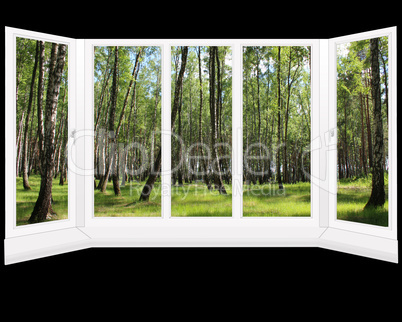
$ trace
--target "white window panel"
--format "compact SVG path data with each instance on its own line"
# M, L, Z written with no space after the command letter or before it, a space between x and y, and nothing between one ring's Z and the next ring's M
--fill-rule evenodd
M75 181L76 177L68 170L68 219L58 220L34 224L17 226L16 203L16 173L15 169L16 151L16 46L16 37L50 42L66 44L68 49L68 146L69 150L74 153L68 153L68 164L72 164L72 158L76 151L70 136L75 128L76 110L76 94L75 85L77 80L75 55L76 51L76 40L74 39L20 29L10 28L6 28L6 87L5 91L6 97L6 115L5 119L6 135L6 147L5 151L6 159L6 167L5 171L7 185L6 194L6 214L5 216L6 238L10 238L60 229L70 228L76 226L76 196ZM36 105L33 102L33 109Z

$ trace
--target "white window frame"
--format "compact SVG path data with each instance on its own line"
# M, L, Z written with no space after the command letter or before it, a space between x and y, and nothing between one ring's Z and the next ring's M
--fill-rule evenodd
M329 216L329 225L334 228L391 239L397 239L397 157L396 105L396 27L393 27L340 37L334 38L329 40L329 61L331 62L329 72L329 85L330 89L329 106L329 128L334 130L333 144L336 148L337 134L337 100L336 96L337 92L337 45L350 42L380 37L388 36L388 40L389 100L388 130L389 136L388 140L389 162L389 179L388 202L389 206L388 211L388 227L379 226L337 219L337 176L336 172L337 160L337 149L332 149L329 153L328 161L329 175L329 206L328 210Z
M174 234L180 234L179 227L193 227L200 231L200 225L210 227L256 225L260 227L285 226L318 227L318 198L313 198L313 190L319 188L313 184L311 190L312 204L310 217L242 217L242 165L243 159L242 130L243 126L242 109L242 74L243 46L259 45L264 46L312 46L312 57L318 56L319 48L319 40L229 40L223 39L205 40L187 40L167 39L143 40L97 39L95 40L85 40L85 100L86 104L85 127L89 133L93 133L93 120L94 100L92 95L87 93L93 93L93 46L159 46L162 50L162 136L162 167L161 171L162 185L162 210L161 217L119 217L115 218L105 217L94 217L94 200L93 172L89 170L86 177L86 202L85 227L131 227L135 228L145 226L178 227ZM232 143L233 175L232 184L233 188L232 203L232 217L177 217L171 216L171 187L170 183L171 145L170 129L171 125L171 85L170 81L171 69L171 59L170 48L174 46L186 46L230 46L232 50ZM318 136L318 79L319 61L315 60L316 64L312 63L312 98L312 123L311 136ZM88 170L93 166L93 138L85 150ZM318 149L313 160L314 164L319 164ZM319 167L310 167L314 170ZM319 174L313 173L313 177Z
M6 90L6 98L5 102L6 110L5 124L6 132L6 160L5 175L7 184L6 195L5 238L9 238L51 231L57 229L71 228L76 226L76 216L75 179L77 178L68 171L68 219L52 221L29 225L16 226L16 173L15 169L16 151L16 99L16 59L15 50L17 37L66 44L68 48L68 133L69 137L68 144L69 149L75 153L75 148L71 146L70 134L75 127L76 114L75 105L76 98L74 85L76 76L75 39L63 37L14 28L6 28ZM73 156L69 152L68 157L68 164L71 164Z
M291 247L322 247L394 262L398 261L396 233L396 214L393 222L392 235L385 238L377 230L368 234L363 230L341 227L331 219L330 205L332 201L330 187L335 168L331 166L331 152L336 144L331 138L331 129L335 128L331 117L333 98L333 39L136 39L73 39L6 28L6 85L6 106L15 106L12 93L15 80L12 70L15 60L10 39L14 33L24 34L28 37L47 37L48 41L69 42L69 133L71 137L69 159L69 172L74 173L69 183L69 220L30 225L23 231L11 226L15 204L10 192L6 193L6 219L5 264L91 247L152 247L193 246L228 247L232 246ZM242 122L242 47L255 45L262 46L312 46L311 92L311 163L311 217L243 217L242 179L243 147ZM162 72L162 167L161 171L162 185L162 217L122 217L116 218L94 217L93 159L93 46L161 46ZM171 46L232 46L232 158L233 170L232 217L171 217L170 183L171 149L170 127L171 103ZM6 110L6 154L16 156L11 152L15 144L15 108ZM8 157L6 167L7 185L15 185L15 158ZM393 70L391 84L396 84L396 57L390 53ZM392 210L396 213L396 189L390 189L393 195ZM390 156L396 158L396 139L390 147ZM392 91L391 109L395 108L397 91ZM391 28L392 39L396 38L396 28ZM395 126L391 129L396 132Z

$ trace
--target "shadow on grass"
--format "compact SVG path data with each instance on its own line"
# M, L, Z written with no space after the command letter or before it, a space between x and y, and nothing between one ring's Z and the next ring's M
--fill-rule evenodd
M337 192L337 219L380 226L388 227L388 193L386 193L386 201L383 207L372 207L364 209L365 206L370 196L371 190L369 189L338 189L342 192Z

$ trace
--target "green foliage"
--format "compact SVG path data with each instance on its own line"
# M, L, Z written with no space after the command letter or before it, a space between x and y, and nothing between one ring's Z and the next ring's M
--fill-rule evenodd
M131 119L129 119L129 113L131 101L131 95L127 104L122 125L122 129L119 134L119 142L126 142L127 133L124 131L128 123L136 123L134 135L138 138L151 134L146 131L152 127L154 120L155 100L157 100L157 116L155 120L155 129L160 129L161 115L161 52L159 47L144 47L139 60L140 66L136 83L136 102L135 100L136 114L131 114ZM115 126L117 127L129 84L131 80L136 57L141 47L137 47L131 46L127 47L121 46L119 50L118 79L118 91L116 111ZM101 97L101 93L104 82L113 67L113 59L114 47L109 47L97 46L94 50L94 86L95 108L99 107L99 101ZM106 115L112 83L110 75L106 93L107 99L104 99L102 105L99 110L95 112L95 118L97 112L101 112L102 118L99 128L107 128Z
M243 48L243 150L247 152L247 147L253 144L261 143L267 147L271 155L270 166L275 173L276 165L274 161L276 150L272 148L278 145L278 114L280 114L280 143L286 143L287 168L291 161L296 168L296 158L300 167L301 150L310 144L311 117L311 88L310 65L310 48L301 46L281 46L280 62L278 56L279 46L248 46ZM254 170L261 168L261 161L250 161L250 167ZM259 149L253 149L252 154L259 157ZM280 89L280 108L278 102L278 89ZM309 163L309 155L305 155L305 163ZM265 150L262 156L268 156ZM278 72L280 67L280 71L278 83ZM284 166L282 156L281 166Z
M369 164L369 148L373 141L374 130L373 123L373 107L371 95L371 66L370 61L371 57L369 40L362 40L338 45L337 56L337 115L338 137L338 162L341 161L339 174L341 178L347 176L346 170L350 177L364 175L364 164L367 169L366 175L370 173ZM382 106L384 137L384 142L388 142L388 127L386 107L386 88L388 80L386 76L388 73L388 37L380 37L380 64L382 100ZM388 145L384 143L385 165L388 158Z

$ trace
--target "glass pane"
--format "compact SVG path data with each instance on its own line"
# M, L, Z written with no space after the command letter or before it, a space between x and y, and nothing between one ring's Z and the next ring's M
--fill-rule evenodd
M172 166L171 187L172 194L171 211L171 216L232 216L231 155L232 129L232 92L231 47L201 46L194 47L172 47L172 77L171 84L172 118L171 161Z
M311 62L311 47L299 46L249 46L243 48L243 192L243 216L310 216L310 155L309 151L311 126L311 82L310 78Z
M16 42L16 165L16 226L53 220L68 219L67 144L68 138L68 45L53 43L17 37Z
M388 37L382 37L341 44L337 46L337 165L338 188L337 195L337 215L338 219L388 227L388 66Z
M161 164L161 53L160 47L120 46L96 46L94 50L94 163L95 169L94 184L95 188L94 197L94 215L102 217L145 216L161 216L161 181L159 172Z

